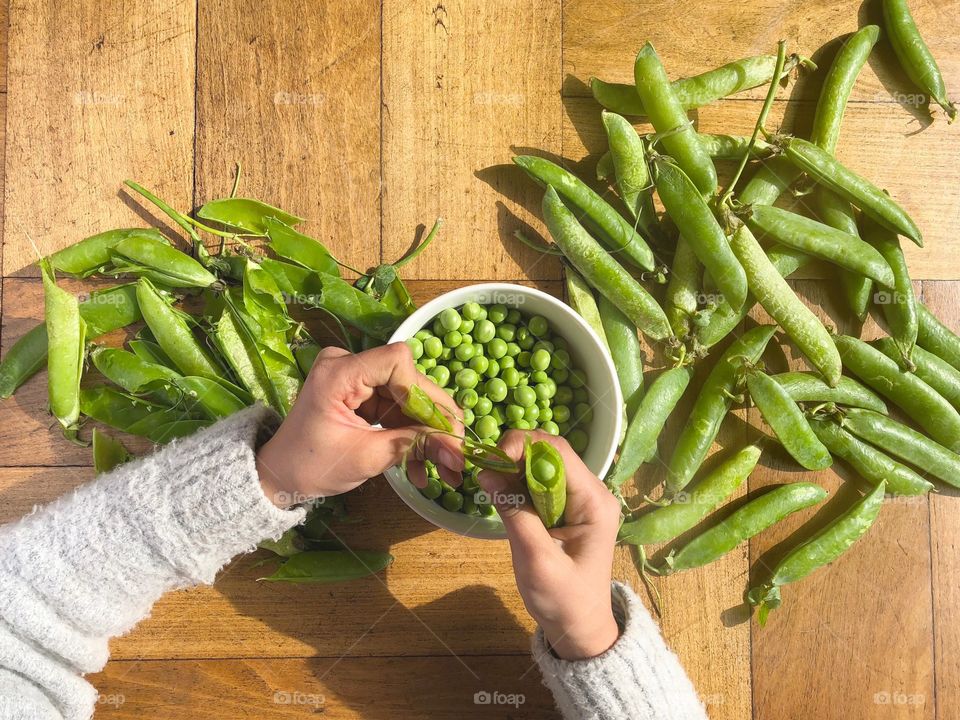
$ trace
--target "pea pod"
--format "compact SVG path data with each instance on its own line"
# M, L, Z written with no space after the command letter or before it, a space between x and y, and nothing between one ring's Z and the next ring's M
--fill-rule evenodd
M916 376L932 388L957 409L960 410L960 371L939 357L919 347L914 347L911 359L912 371ZM898 346L892 338L883 338L871 343L888 357L901 364L902 357Z
M628 417L633 415L644 395L643 354L636 326L612 303L605 297L601 295L598 301L598 308L601 322L616 370L617 376Z
M655 340L663 340L671 336L670 328L662 309L653 298L631 275L584 230L572 212L564 205L556 191L549 186L542 202L544 219L555 241L569 261L587 281L614 304L642 331Z
M298 365L305 378L307 376L315 363L318 356L323 347L314 342L310 341L294 347L294 354Z
M91 236L58 251L49 256L49 261L54 270L78 277L84 278L101 271L112 262L112 249L122 240L136 238L168 244L167 238L155 229L130 228L111 230Z
M895 362L865 342L849 336L837 336L835 340L845 366L865 383L898 406L936 441L945 445L954 451L960 450L960 413L932 388L916 376L901 371Z
M738 196L739 201L744 205L754 206L761 205L773 205L780 196L784 192L801 177L802 172L783 156L777 155L763 162Z
M800 580L837 559L870 529L876 520L882 506L886 484L882 481L875 489L811 538L805 541L789 552L773 571L766 582L750 590L747 595L749 604L760 607L758 619L761 626L765 624L769 611L778 608L781 603L781 587Z
M339 276L340 272L339 266L324 245L318 241L299 232L289 225L274 217L269 217L264 220L264 229L270 241L268 245L272 251L279 256L308 269L333 275Z
M919 32L906 0L883 0L883 10L885 30L903 69L916 86L922 90L944 109L951 123L957 118L957 110L954 104L949 100L943 78L937 63Z
M761 240L768 237L804 253L826 260L846 269L869 277L884 286L891 287L895 281L891 268L883 257L876 249L859 238L813 220L780 208L768 206L753 206L744 212L746 222L757 237Z
M742 506L720 522L691 540L680 549L672 552L665 560L666 566L660 573L665 574L700 567L712 563L744 542L796 512L820 503L828 493L816 483L798 482L780 486L767 491Z
M138 275L145 274L153 280L172 287L188 287L203 288L212 286L217 283L217 278L196 260L173 247L167 242L136 236L121 239L112 247L111 254L113 269L109 272L120 274L129 272Z
M240 315L234 303L230 303L224 309L216 325L213 337L221 353L242 385L254 399L269 405L282 415L286 413L287 407L281 394L267 370L252 333Z
M39 323L20 338L16 342L5 355L0 365L0 398L6 399L12 396L19 387L46 365L47 360L48 342L47 328L45 323Z
M922 234L908 214L888 195L864 178L845 167L830 154L819 147L803 139L787 137L779 139L776 143L788 160L818 183L828 188L836 194L846 199L880 224L909 238L922 247Z
M678 439L669 464L665 490L668 497L676 494L686 487L704 461L726 415L732 405L732 394L735 390L740 373L740 366L743 360L753 363L757 362L776 330L776 326L767 325L753 328L734 341L718 360L704 384L686 423Z
M48 362L48 393L51 412L69 436L75 437L80 415L80 382L83 370L85 351L86 324L81 315L77 297L57 286L50 263L41 260L41 267L44 292L45 314L49 351Z
M759 460L762 451L755 445L749 445L726 459L696 485L683 500L677 499L672 503L645 513L636 519L622 523L617 540L636 545L643 545L670 541L693 527L736 490L751 473Z
M842 376L835 387L831 387L815 374L804 372L786 372L771 376L773 380L780 384L790 397L796 402L829 403L869 409L885 414L887 413L887 406L879 396L851 378Z
M80 403L83 414L129 434L144 436L157 443L164 443L176 438L189 435L209 425L209 420L201 419L187 407L167 407L144 400L106 386L83 388L80 394Z
M101 474L109 471L133 458L120 441L112 437L95 427L92 433L92 450L95 473Z
M642 464L656 455L657 441L669 416L673 411L687 387L693 375L692 366L685 366L670 369L661 374L652 384L641 400L635 412L631 414L629 425L616 462L605 480L608 487L615 490L632 477Z
M740 59L695 76L679 79L670 83L684 110L688 110L703 106L730 95L769 83L775 71L777 56L763 55ZM598 103L609 110L626 115L647 115L646 111L634 84L609 83L592 77L590 81L592 94ZM783 71L784 78L800 63L813 65L807 60L794 55L788 59Z
M274 218L288 226L294 226L300 223L303 219L257 200L245 198L225 198L212 201L205 204L197 211L197 216L201 218L219 223L225 226L238 229L246 233L262 236L268 234L269 224L269 219Z
M903 460L950 485L960 488L960 457L954 452L917 431L886 416L860 409L849 409L844 414L842 423L843 427L864 440Z
M751 146L751 138L746 136L703 133L697 133L705 150L712 160L740 161L745 153L749 153L749 159L765 159L773 156L773 146L760 138ZM598 159L596 173L598 181L616 179L616 172L611 152L607 151Z
M889 291L877 293L874 298L875 302L881 306L892 336L906 365L911 365L910 359L919 334L919 324L916 300L908 268L897 235L868 219L864 222L863 233L865 239L878 249L893 271L895 282L893 286L887 286Z
M634 67L636 91L654 128L663 135L660 141L670 156L675 159L678 166L702 195L711 196L717 191L717 175L712 161L699 140L698 135L688 120L680 99L670 83L660 60L652 45L648 41L637 55Z
M385 552L342 550L312 550L295 554L284 562L272 575L260 579L271 582L306 583L328 583L348 581L366 577L381 572L393 562L393 556Z
M631 215L649 238L661 235L652 194L652 182L646 160L646 146L632 125L623 117L614 113L602 112L602 119L606 132L615 174L617 189Z
M604 346L609 349L609 343L602 322L597 302L592 290L583 278L571 268L565 268L565 275L568 303L587 323L596 334Z
M525 442L525 476L527 488L533 504L545 527L552 528L561 525L566 504L566 486L565 469L562 457L553 445L545 441L531 442L529 434Z
M754 402L765 420L787 451L800 465L809 470L822 470L832 465L832 458L828 450L814 433L801 410L781 385L761 371L752 371L747 373L747 387Z
M532 156L516 156L512 160L535 180L544 186L553 187L555 191L582 213L584 218L597 227L599 239L607 245L608 250L646 270L652 271L655 267L655 259L647 243L621 215L595 192L567 170L544 158Z
M750 290L761 305L784 330L802 352L823 375L828 385L835 386L840 380L842 369L839 355L823 323L796 295L793 290L773 265L747 226L740 224L730 238L730 246L745 272Z
M748 289L745 272L730 247L724 232L710 208L692 181L679 166L662 157L656 157L654 161L654 179L659 196L667 212L676 225L681 235L690 246L732 308L740 308L745 301Z
M692 246L681 235L677 241L668 283L664 298L664 310L675 336L682 338L690 335L692 330L691 320L698 310L702 268Z
M813 199L817 215L824 224L853 236L860 236L854 209L847 200L843 199L824 187L819 186L814 190ZM873 293L874 284L871 278L843 268L837 268L843 294L848 305L861 323L866 319Z
M885 481L889 492L896 495L909 496L923 495L933 489L933 485L908 467L894 460L878 449L862 441L831 420L821 419L812 419L810 423L814 431L830 452L845 461L863 478L875 486Z
M738 309L733 309L728 303L723 302L714 310L705 326L698 329L696 336L698 341L704 346L709 348L718 343L730 334L745 318L755 302L754 297L748 296L747 301ZM776 245L769 248L766 252L767 256L775 270L784 278L788 277L811 261L810 256L792 248L782 245Z
M918 342L920 346L936 355L950 364L960 371L960 338L937 318L922 304L918 304Z
M401 408L403 414L421 424L439 431L449 433L453 430L452 424L426 392L419 385L411 385Z

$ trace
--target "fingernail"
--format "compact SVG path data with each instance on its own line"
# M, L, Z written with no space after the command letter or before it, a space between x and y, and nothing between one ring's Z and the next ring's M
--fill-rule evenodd
M438 459L441 464L453 470L462 470L464 461L462 454L459 454L447 447L441 446L438 450Z

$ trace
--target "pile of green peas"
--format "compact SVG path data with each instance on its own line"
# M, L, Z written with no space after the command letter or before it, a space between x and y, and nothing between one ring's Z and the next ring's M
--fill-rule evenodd
M589 438L586 428L593 416L585 373L574 365L565 339L552 331L549 323L543 316L526 314L500 303L487 305L469 301L459 308L447 308L407 342L412 351L417 369L442 387L452 399L469 435L488 445L495 445L507 429L538 430L565 437L575 451L582 454L588 446ZM488 504L475 501L480 487L476 481L478 469L467 461L463 485L456 489L441 481L435 467L427 462L428 484L421 492L450 511L492 516L493 508Z

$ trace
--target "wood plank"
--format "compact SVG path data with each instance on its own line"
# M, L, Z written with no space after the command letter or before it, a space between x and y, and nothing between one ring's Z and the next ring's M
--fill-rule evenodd
M934 718L934 707L929 524L927 498L888 499L874 528L834 564L783 590L783 606L772 613L765 628L752 624L754 711L756 720L817 717ZM753 583L761 582L785 551L806 536L798 531L809 520L817 527L839 514L857 498L855 473L839 463L829 470L816 473L804 472L781 452L765 452L762 471L755 473L750 482L751 492L785 482L812 480L831 492L823 505L800 512L761 534L750 543ZM821 282L795 282L799 294L819 315L836 321L842 314ZM806 365L789 346L785 357L767 353L771 371ZM868 322L863 337L875 337L880 333L876 325ZM762 427L757 411L751 410L748 417L753 426ZM856 331L849 323L839 323L840 331Z
M924 234L925 248L919 248L906 241L904 248L914 279L947 279L960 276L960 243L952 229L960 223L960 196L947 190L960 183L960 167L953 161L960 153L960 139L946 123L936 123L918 134L912 134L908 116L897 105L850 105L847 111L837 156L846 165L888 191L912 215ZM564 121L564 153L572 168L588 181L595 176L595 162L607 147L598 105L588 98L569 98L564 101L567 112ZM749 135L759 112L759 103L751 101L726 101L702 110L698 115L698 128L704 132ZM770 117L768 129L782 128L802 135L812 118L813 104L792 102L776 102ZM721 177L729 180L734 168L732 163L721 163ZM803 197L793 204L799 211L814 214ZM651 125L637 124L641 132L650 132ZM803 275L824 276L822 270Z
M195 4L186 0L176 2L124 0L104 6L86 3L12 3L10 17L9 84L5 225L4 274L37 273L27 267L37 258L28 237L46 254L104 229L142 224L138 207L119 191L124 178L136 179L179 208L190 207L192 177Z
M509 163L512 155L529 147L560 153L561 108L557 89L561 70L560 0L513 1L496 3L462 0L440 3L390 0L383 5L383 253L388 260L398 257L409 248L416 227L442 215L446 220L442 241L408 268L413 277L474 279L559 278L559 264L517 244L511 237L538 209L543 193ZM522 32L503 34L520 27Z
M386 720L400 717L411 720L505 717L559 718L550 695L535 670L528 673L528 657L498 656L470 659L468 668L446 657L373 659L350 657L339 659L315 659L111 662L103 672L89 677L100 693L100 710L114 718L144 718L161 709L168 720L214 719L227 717L278 720L315 714L334 720ZM499 693L496 704L484 704L482 693Z
M331 247L344 262L363 268L379 263L380 83L380 3L376 0L358 0L321 4L294 0L266 4L249 0L210 0L199 3L199 22L197 92L196 201L200 203L229 194L236 162L244 168L240 194L264 200L308 219L302 229Z
M7 69L8 47L8 27L10 14L9 9L9 2L0 3L0 92L5 93L7 89Z
M957 580L960 569L960 530L955 519L959 492L953 489L940 488L941 492L930 497L930 533L932 545L933 604L936 669L936 688L937 720L948 720L960 702L960 687L955 680L960 669L960 591ZM959 282L924 282L923 287L923 298L928 307L944 322L956 332L960 328L960 308L956 305L960 286Z
M816 100L820 83L840 44L837 39L867 23L882 23L878 3L858 5L838 0L790 5L771 0L747 4L698 2L691 0L651 6L624 0L573 0L564 4L564 95L589 95L587 83L592 75L613 82L632 82L634 56L647 40L653 42L672 78L694 75L739 58L760 54L775 54L778 40L788 39L788 51L813 57L821 66L820 74L804 87L801 98ZM950 87L960 85L960 39L942 28L953 26L960 15L959 0L914 0L909 6ZM858 101L896 103L895 97L917 93L899 67L891 47L884 41L879 44L856 84L852 97ZM762 97L764 90L750 92L747 96Z

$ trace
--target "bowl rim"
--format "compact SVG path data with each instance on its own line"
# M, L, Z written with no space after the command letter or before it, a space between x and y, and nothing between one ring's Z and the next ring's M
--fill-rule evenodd
M569 305L561 299L535 287L505 282L484 282L461 286L442 293L419 307L398 326L389 339L389 343L405 341L425 326L430 319L446 308L459 306L470 299L460 297L488 293L492 295L498 292L508 294L534 296L549 304L557 307L588 334L602 358L607 375L612 379L612 406L622 408L623 400L614 362L606 346L591 326ZM384 473L390 486L407 506L434 526L465 536L482 539L506 539L506 533L499 518L474 517L443 511L446 515L463 518L470 521L470 527L453 527L454 523L443 523L410 501L401 491L399 483L409 483L400 467L393 466ZM623 428L623 413L618 411L615 415L611 442L598 476L604 476L611 467Z

